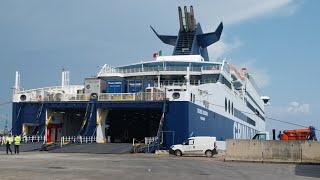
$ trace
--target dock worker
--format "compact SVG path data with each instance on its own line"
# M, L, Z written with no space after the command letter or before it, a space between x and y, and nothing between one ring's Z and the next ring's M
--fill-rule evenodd
M14 139L15 154L19 154L19 148L21 141L21 136L20 135L16 135Z
M6 146L6 153L7 155L9 150L12 155L11 144L13 141L13 139L10 133L6 138L5 142Z

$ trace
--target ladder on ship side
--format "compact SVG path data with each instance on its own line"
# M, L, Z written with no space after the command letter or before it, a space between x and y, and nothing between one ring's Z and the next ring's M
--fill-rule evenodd
M32 130L26 135L29 136L33 134L36 128L36 124L40 124L39 123L42 113L44 105L44 103L41 103L40 107L37 114L36 118L32 126ZM24 132L21 133L24 134L26 130L25 129Z
M12 132L12 131L16 125L17 122L20 117L21 112L22 108L22 106L20 106L18 112L18 113L12 127L10 131L4 133L10 134L9 133L11 132Z
M94 105L93 103L89 102L87 105L85 114L83 120L82 125L79 131L76 135L76 137L80 135L80 137L83 133L83 129L84 130L86 125L87 125L88 120L90 120L92 116Z

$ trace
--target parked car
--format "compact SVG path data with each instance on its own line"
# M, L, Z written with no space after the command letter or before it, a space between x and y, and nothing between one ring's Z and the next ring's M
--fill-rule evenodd
M191 137L184 141L183 144L179 144L173 145L170 147L170 154L173 154L177 156L188 155L206 155L207 157L211 157L215 154L217 154L216 137L204 136L199 136L195 137Z

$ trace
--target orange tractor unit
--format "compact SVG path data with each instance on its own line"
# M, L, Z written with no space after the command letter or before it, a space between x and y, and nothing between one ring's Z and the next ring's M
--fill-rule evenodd
M315 128L311 126L309 128L301 129L288 130L284 130L282 134L280 135L280 139L283 140L310 140L317 141L317 140L315 132Z

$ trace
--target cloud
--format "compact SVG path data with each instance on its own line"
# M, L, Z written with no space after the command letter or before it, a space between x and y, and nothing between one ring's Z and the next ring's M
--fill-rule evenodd
M313 113L312 109L318 109L320 106L319 104L315 104L303 103L295 101L290 102L290 103L282 105L276 105L266 106L265 110L267 118L266 119L266 125L268 130L274 129L278 130L293 129L306 128L310 126L314 126L318 129L320 129L320 122L318 121L317 120L319 116L319 112L315 111Z
M295 102L291 102L288 106L286 110L289 113L298 113L309 114L311 113L310 109L310 105L308 104Z
M221 39L216 43L208 47L208 49L210 56L209 58L213 61L220 61L225 57L223 57L226 53L230 52L235 49L240 47L244 44L238 38L234 38L231 42L226 42L224 38Z
M232 11L236 13L229 13L231 14L226 21L227 22L231 24L254 18L260 17L262 16L271 15L274 13L278 12L284 15L291 15L295 12L296 8L291 9L291 11L284 11L288 13L285 13L279 10L287 9L287 8L292 6L293 0L276 0L262 1L250 0L244 3L241 1L236 7L234 4L235 9ZM242 7L241 7L240 3L243 3Z
M291 0L275 0L263 1L249 0L241 1L235 0L231 0L227 2L223 1L217 4L214 9L210 11L207 9L203 12L207 15L203 17L215 17L214 21L218 22L222 19L225 25L229 25L242 23L248 20L271 16L290 16L294 14L297 10L300 5L297 1ZM223 33L220 41L208 47L208 49L211 61L222 61L229 53L245 44L237 37L230 40L227 40L226 36ZM259 88L263 88L269 85L271 77L266 70L257 68L255 65L255 59L250 61L246 61L240 65L241 67L246 66L251 74L253 74L257 84ZM209 28L204 25L204 29L208 30ZM211 32L213 30L210 28Z
M205 9L201 15L204 17L210 17L212 22L212 16L216 18L213 20L217 20L222 19L224 23L229 25L234 24L241 23L248 20L269 16L290 16L294 14L297 10L299 6L298 2L293 0L270 0L266 1L246 0L239 1L237 0L230 0L228 1L214 2L214 5L206 6Z

